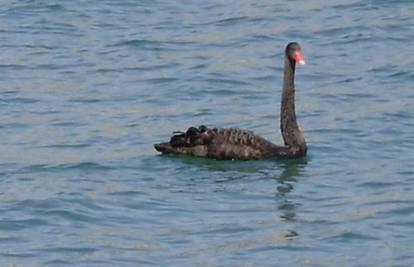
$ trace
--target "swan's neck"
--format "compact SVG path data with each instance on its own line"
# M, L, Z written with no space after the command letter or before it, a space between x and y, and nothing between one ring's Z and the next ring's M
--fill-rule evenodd
M280 118L280 123L281 131L284 142L286 146L293 147L297 147L306 152L306 143L304 138L297 124L296 116L295 111L295 90L294 85L295 65L295 61L291 60L286 56L285 57L284 75L283 82L283 87Z

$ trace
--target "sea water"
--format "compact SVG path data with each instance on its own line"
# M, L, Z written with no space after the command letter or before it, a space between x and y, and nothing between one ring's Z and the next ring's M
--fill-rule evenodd
M27 0L23 1L3 1L0 9L0 266L414 266L414 2L409 0L259 1L162 1L144 0L66 1ZM280 145L279 116L284 49L289 41L300 42L307 65L296 68L296 108L298 121L309 146L308 157L299 160L225 161L159 155L153 148L154 143L168 140L171 132L202 124L214 127L238 127L251 130Z

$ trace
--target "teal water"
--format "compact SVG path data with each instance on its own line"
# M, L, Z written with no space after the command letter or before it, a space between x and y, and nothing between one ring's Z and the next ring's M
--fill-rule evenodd
M27 0L23 1L4 1L0 7L0 181L0 266L414 266L414 49L414 4L411 0L377 1L346 0L342 1L134 1L58 1ZM297 68L297 110L299 122L309 145L309 156L303 160L229 162L184 157L158 156L151 144L168 139L171 131L199 124L220 127L239 127L249 129L277 143L282 143L278 126L284 46L290 41L300 41L307 65Z

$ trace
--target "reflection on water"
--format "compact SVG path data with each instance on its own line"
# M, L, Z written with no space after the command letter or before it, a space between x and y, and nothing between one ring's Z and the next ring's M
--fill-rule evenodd
M296 238L300 236L300 231L295 229L295 225L297 214L297 209L301 204L299 200L294 197L290 197L290 193L294 191L296 184L301 183L301 177L305 173L309 160L308 158L289 160L246 161L223 161L211 159L182 156L177 156L165 155L159 157L164 160L173 162L173 164L183 163L190 167L194 167L203 179L210 179L203 174L210 176L216 171L219 175L214 178L215 183L219 184L218 192L228 192L236 190L233 194L234 199L228 202L237 200L239 198L245 198L249 195L249 191L261 184L261 182L272 182L273 186L269 187L269 194L273 190L274 200L272 205L276 205L273 212L281 219L276 221L274 217L269 220L257 218L259 224L287 224L282 230L272 231L271 237L258 236L254 239L238 241L234 243L228 242L225 246L228 248L238 249L259 247L264 243L279 240ZM239 229L236 231L242 231L247 225L240 224L240 222L226 223L227 232L231 229ZM234 210L227 210L231 213L237 213L240 211ZM199 179L196 183L201 186ZM209 249L214 250L218 248L214 247ZM244 187L239 185L244 183ZM197 253L193 251L190 253Z
M300 176L305 170L308 161L307 157L302 159L292 160L285 160L280 162L280 166L282 170L281 174L274 179L277 181L276 192L276 198L279 204L278 209L281 213L280 217L283 221L290 222L294 222L296 217L296 207L301 204L289 199L289 193L294 190L294 184L300 181ZM299 234L297 231L289 229L287 234L284 236L287 238L293 238L299 236Z

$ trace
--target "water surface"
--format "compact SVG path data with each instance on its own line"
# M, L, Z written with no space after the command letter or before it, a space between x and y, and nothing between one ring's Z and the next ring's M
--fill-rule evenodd
M0 266L414 266L414 130L414 50L414 4L410 1L305 1L207 1L57 1L5 1L0 8L0 45L2 52L0 70ZM167 139L172 131L198 124L220 127L239 127L249 129L277 143L282 143L278 127L284 46L291 41L300 41L307 65L297 69L297 109L299 122L309 145L309 156L303 160L229 162L183 157L158 156L151 144Z

